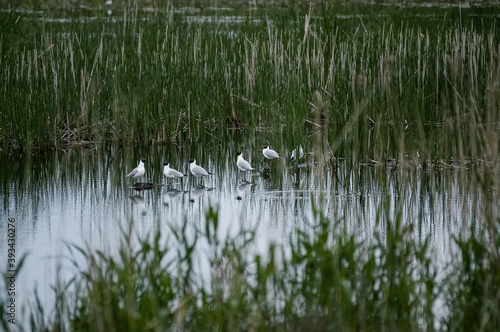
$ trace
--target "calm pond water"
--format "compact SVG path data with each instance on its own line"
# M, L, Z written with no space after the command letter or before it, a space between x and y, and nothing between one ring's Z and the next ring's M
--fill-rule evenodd
M255 251L265 253L271 241L285 247L299 229L306 230L313 218L312 204L317 202L324 214L333 219L340 218L351 231L367 242L376 230L383 233L385 226L401 212L403 224L414 224L416 241L429 237L438 262L444 263L450 260L454 251L452 235L467 234L472 223L482 223L486 212L490 214L495 197L485 197L476 180L475 172L464 168L449 168L425 170L418 165L394 168L366 166L341 158L336 165L329 162L330 158L306 155L300 168L284 159L270 163L263 160L260 148L251 149L243 144L236 147L231 142L227 146L209 149L203 146L165 147L146 147L133 150L112 147L104 149L71 149L42 157L24 158L11 161L7 171L1 173L1 233L6 234L7 218L16 218L16 257L29 253L18 283L18 301L32 298L35 285L41 298L49 299L53 296L51 288L58 270L64 275L71 276L75 269L71 266L66 242L111 252L117 247L121 233L132 221L138 234L145 235L159 229L167 236L171 233L171 227L180 228L185 222L190 235L204 228L206 210L211 204L219 209L220 236L235 235L242 229L257 229ZM133 190L131 186L135 181L125 177L141 157L147 158L145 181L166 185L166 179L162 173L162 163L168 160L174 167L188 174L189 157L196 157L198 164L213 172L213 176L203 179L203 188L197 185L198 181L191 176L170 186L165 185L142 191ZM269 164L271 180L247 175L253 184L243 184L243 174L236 168L236 152L239 148L254 167L261 169ZM0 242L0 262L6 262L7 245L5 235ZM389 217L378 223L376 217L380 215ZM287 152L275 147L282 155Z

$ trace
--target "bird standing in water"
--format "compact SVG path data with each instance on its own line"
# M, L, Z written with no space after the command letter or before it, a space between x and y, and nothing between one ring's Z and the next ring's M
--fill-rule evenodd
M145 173L145 167L144 165L146 161L146 159L142 158L139 163L139 165L130 172L127 176L127 177L131 177L135 179L142 177Z
M237 152L237 166L240 170L246 174L246 172L253 170L254 170L253 166L252 168L248 161L246 161L243 157L242 152Z
M192 158L192 159L189 160L190 164L190 170L191 174L198 178L210 175L213 175L213 173L208 172L203 168L200 166L196 165L196 160Z
M187 175L172 168L170 168L170 166L168 162L166 162L162 165L164 165L163 173L167 178L168 179L172 179L181 178ZM168 183L168 180L167 181Z
M262 152L264 157L271 160L274 159L280 158L279 154L275 151L271 149L270 149L269 145L265 145L263 148Z

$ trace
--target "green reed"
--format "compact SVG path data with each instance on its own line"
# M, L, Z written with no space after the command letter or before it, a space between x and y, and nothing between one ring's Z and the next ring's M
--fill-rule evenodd
M497 229L492 232L481 231L478 236L467 239L456 239L457 243L460 249L461 263L455 268L457 273L449 277L449 291L445 300L450 309L450 317L443 324L448 330L455 331L461 330L493 331L500 328L500 320L498 319L500 311L500 293L497 286L500 281L500 272L499 267L500 257L499 253L500 243L500 236Z
M75 269L75 275L67 281L59 280L54 287L56 301L53 307L44 308L37 299L31 301L30 326L20 326L31 330L114 331L215 330L227 331L242 330L327 330L334 329L368 331L377 330L477 330L492 331L498 328L498 312L500 305L498 294L498 236L487 244L474 235L468 240L457 240L462 257L460 262L447 271L445 277L438 277L436 262L427 240L415 241L412 225L404 226L400 217L390 221L383 212L380 216L381 228L371 240L360 240L348 232L344 223L331 220L316 211L314 219L309 221L309 228L291 238L289 251L271 244L265 255L252 253L251 246L256 233L242 230L238 235L222 238L217 235L218 214L215 208L209 208L204 225L194 235L187 231L186 222L180 229L172 228L168 238L158 230L152 236L138 237L131 226L122 232L122 241L114 254L69 245ZM201 258L209 264L208 273L202 273L197 267ZM2 323L7 332L11 327L2 315ZM209 247L200 257L199 248L204 245ZM77 261L76 256L84 256L85 262ZM448 311L443 312L443 297Z
M420 150L420 155L427 159L452 158L493 158L490 135L496 128L500 90L497 83L500 74L498 39L494 22L477 26L474 21L464 19L462 25L443 19L431 24L420 21L398 21L373 14L362 20L340 20L337 10L318 7L289 16L278 11L247 17L246 23L216 21L207 23L188 20L185 14L177 14L168 6L153 13L144 13L135 6L116 12L112 21L101 15L92 20L68 15L63 23L38 21L31 17L2 13L6 18L2 32L1 62L0 71L2 78L0 104L3 114L0 120L0 137L3 150L28 150L113 141L125 143L158 144L181 141L201 141L207 134L225 137L228 129L250 132L263 138L259 144L271 139L281 145L310 141L317 129L328 135L324 142L336 155L351 151L361 159L392 157L400 158L408 151ZM18 30L26 33L19 40L15 39Z

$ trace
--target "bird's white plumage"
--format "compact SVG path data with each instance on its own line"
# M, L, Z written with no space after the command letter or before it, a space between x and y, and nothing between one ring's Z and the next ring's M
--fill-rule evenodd
M173 179L177 178L181 178L185 175L184 174L170 167L169 163L165 163L164 165L163 174L168 178Z
M278 153L275 151L271 149L270 149L268 145L265 145L262 151L263 154L265 158L270 159L275 159L280 157Z
M127 177L138 178L144 175L145 174L145 170L144 163L147 161L143 158L142 158L139 163L139 165L130 172L127 176Z
M240 152L238 152L237 162L237 166L241 171L246 172L252 170L254 170L249 163L249 162L244 159L242 153Z
M211 173L207 172L205 169L200 166L196 165L196 161L195 159L191 159L190 162L190 172L196 177L201 177L211 175Z
M301 145L299 145L298 161L304 157L304 153L303 149ZM297 153L297 149L294 149L291 153L290 161L291 160L295 160Z

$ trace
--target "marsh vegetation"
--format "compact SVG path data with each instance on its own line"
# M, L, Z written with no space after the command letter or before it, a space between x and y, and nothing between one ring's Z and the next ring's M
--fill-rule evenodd
M500 109L500 48L498 28L498 8L485 6L441 6L345 5L324 2L290 5L253 4L246 7L187 7L172 3L128 3L48 10L7 9L0 11L0 154L19 168L17 177L2 176L3 206L7 212L13 205L9 200L30 199L32 207L71 181L83 193L80 205L99 205L100 200L87 192L100 190L117 201L126 196L115 188L126 186L125 169L147 154L158 169L148 174L159 184L165 155L183 170L194 153L217 173L209 188L220 191L238 176L228 165L236 164L235 152L245 148L245 157L257 162L262 145L270 142L281 154L302 145L307 153L307 167L299 168L297 163L278 162L270 169L272 181L256 185L266 198L247 197L257 203L232 219L272 209L269 218L285 225L284 214L292 224L284 246L273 244L257 252L253 246L260 234L250 226L221 237L224 203L211 201L199 205L203 221L193 225L185 214L168 215L169 227L157 226L136 234L137 221L124 216L119 243L110 253L90 246L68 244L75 278L62 278L54 287L54 305L48 308L34 300L24 329L38 330L227 330L399 330L494 331L500 329L500 239L498 219L498 168ZM444 235L452 244L444 263L435 257L432 212L437 200L442 199L439 209L459 211L446 222L461 229ZM375 169L373 183L361 169ZM3 329L11 329L2 314ZM180 191L193 189L182 182ZM46 162L54 154L59 163ZM364 191L375 183L378 191ZM96 170L93 162L106 166ZM200 258L206 268L197 268ZM164 223L163 215L154 222Z

